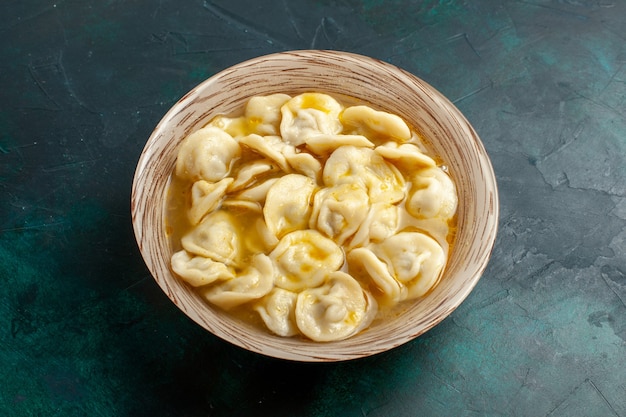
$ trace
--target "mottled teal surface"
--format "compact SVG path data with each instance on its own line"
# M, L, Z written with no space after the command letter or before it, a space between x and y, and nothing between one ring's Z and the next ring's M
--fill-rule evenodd
M27 1L2 2L0 13L0 416L617 416L626 417L626 5L619 0L439 1L239 1ZM478 131L492 159L500 189L501 207L500 231L491 262L474 292L448 319L427 334L392 351L371 358L336 364L300 364L271 359L240 350L210 335L186 318L164 295L149 274L136 247L130 221L130 188L135 165L148 135L170 106L196 84L231 64L266 53L301 48L330 48L370 55L401 66L437 87L459 107Z

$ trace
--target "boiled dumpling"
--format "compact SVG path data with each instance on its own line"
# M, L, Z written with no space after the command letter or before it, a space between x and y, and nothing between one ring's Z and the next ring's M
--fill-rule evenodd
M248 162L240 166L236 176L232 184L229 185L228 190L230 192L235 192L247 187L251 184L263 177L279 171L279 168L275 162L267 159L261 159Z
M400 217L400 210L398 206L392 204L382 203L375 203L370 206L366 216L360 225L357 232L349 243L349 247L365 246L372 242L378 242L387 238L396 233L399 227Z
M287 172L291 171L289 164L287 162L285 154L291 153L295 153L295 149L286 143L278 136L262 136L255 134L252 134L239 138L239 143L244 145L278 164L281 170Z
M220 129L224 131L234 138L247 135L247 134L251 133L248 128L248 124L246 118L242 116L238 117L227 117L223 115L219 115L210 121L205 127L214 127Z
M434 239L420 232L401 232L374 246L372 251L386 263L396 279L408 289L408 299L420 297L433 287L438 280L446 261L446 256L442 248Z
M395 166L385 160L373 150L368 148L359 148L352 146L342 146L332 153L326 163L323 172L323 181L327 186L331 186L348 183L354 183L362 185L367 191L372 203L382 202L391 204L401 201L405 195L405 182L402 175Z
M309 177L298 174L288 174L278 179L268 190L265 203L263 210L264 217L268 227L271 232L278 237L280 237L291 231L304 228L308 225L311 209L310 203L312 195L316 187L314 180Z
M233 161L240 156L241 152L239 144L227 132L215 127L205 127L191 134L184 139L179 150L176 165L176 175L183 179L187 180L196 181L202 179L211 182L215 182L221 180L229 174Z
M305 152L300 153L286 154L285 156L287 161L293 170L297 172L307 176L313 179L317 182L321 179L322 166L321 162L314 157L310 154Z
M360 105L346 108L341 115L341 120L346 131L364 135L368 137L389 137L401 142L408 141L411 137L411 132L408 126L399 116L385 112L375 110L368 106Z
M314 230L297 230L286 235L281 239L276 247L269 255L277 266L278 272L276 279L276 286L287 290L299 292L305 289L319 286L328 274L339 269L343 263L343 253L340 247L333 241Z
M278 288L274 288L271 292L264 297L255 304L254 308L258 313L269 330L280 336L286 337L293 336L299 333L298 329L295 322L295 308L297 297L297 293Z
M272 261L264 254L257 254L252 259L252 264L240 275L232 279L215 284L202 291L202 295L212 303L224 309L229 309L253 300L259 299L269 293L273 287L275 270Z
M358 147L374 148L374 145L367 137L360 135L328 134L311 135L306 141L307 148L317 155L324 155L330 153L339 147L348 145Z
M217 210L207 215L200 223L180 240L184 249L193 254L202 256L230 265L235 265L239 263L239 259L241 255L241 245L237 222L236 218L231 213L221 210Z
M411 177L412 185L407 198L406 205L406 209L409 213L417 218L432 218L437 217L446 220L450 219L454 216L457 206L457 196L455 186L449 176L439 168L434 167L421 170L416 173Z
M375 148L375 151L386 159L392 161L401 170L405 172L411 172L420 167L435 167L436 165L435 161L430 157L422 152L416 144L408 143L399 144L396 142L388 142Z
M341 185L325 188L317 192L314 197L312 216L309 224L312 229L317 229L341 245L351 236L355 233L367 215L369 203L369 198L363 187L355 184L341 184Z
M330 274L325 284L317 288L310 288L303 291L299 294L296 302L295 317L298 328L303 334L314 341L325 342L340 340L347 338L369 324L373 318L377 309L374 299L365 292L354 278L346 273L338 271Z
M191 191L191 206L188 212L188 219L192 225L197 225L206 214L216 209L219 205L226 193L228 186L233 182L233 178L225 178L215 183L211 183L204 180L196 181L193 185Z
M319 93L305 93L294 97L285 103L281 109L282 117L280 128L281 135L284 141L294 146L299 146L303 144L311 137L320 134L337 134L341 132L342 126L339 120L339 114L343 108L340 103L330 96Z
M349 272L360 279L363 282L370 280L383 295L382 299L384 299L386 304L392 306L406 299L408 294L406 287L393 277L387 264L381 260L368 248L360 248L352 249L347 255L346 258L349 268Z
M258 134L262 136L273 135L280 135L281 108L291 97L286 94L277 93L265 96L256 96L251 98L248 102L245 109L245 116L250 132Z
M216 281L232 279L234 276L232 270L227 267L224 263L215 261L211 259L200 256L194 256L190 254L185 250L181 250L173 255L171 259L171 264L173 271L181 277L186 282L195 287L207 285Z
M252 186L244 190L235 196L237 199L264 204L267 194L269 190L279 178L271 178L266 180Z

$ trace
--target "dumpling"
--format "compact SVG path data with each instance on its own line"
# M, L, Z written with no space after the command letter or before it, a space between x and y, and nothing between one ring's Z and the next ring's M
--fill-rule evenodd
M267 193L263 214L269 230L278 238L291 231L304 228L308 225L311 209L310 201L313 193L316 187L314 180L309 177L298 174L288 174L278 179L269 189Z
M236 198L240 200L244 200L257 203L264 204L267 194L269 190L279 178L270 178L246 189L236 195Z
M195 181L191 190L191 206L188 212L188 219L192 225L197 225L206 214L216 209L219 205L226 193L228 186L233 182L233 178L225 178L215 183L211 183L204 180Z
M393 204L381 203L375 203L370 206L366 216L359 226L358 230L349 243L350 248L361 246L366 246L371 242L379 242L389 237L397 232L400 226L401 212L399 207Z
M290 153L295 153L295 149L286 143L278 136L260 136L256 134L251 134L238 139L240 144L243 144L256 152L275 162L280 168L282 170L286 172L292 172L286 159L285 154Z
M272 95L252 97L248 102L245 109L245 117L247 121L250 132L263 136L280 134L281 108L291 97L286 94L277 93Z
M270 292L274 286L274 278L275 270L271 260L264 254L257 254L252 258L251 265L240 275L232 279L215 284L202 290L201 293L208 301L226 310L230 309L239 305L261 298Z
M283 140L293 146L299 146L305 143L310 137L321 134L329 134L333 135L341 132L342 126L339 120L339 113L344 109L342 105L329 95L318 93L305 93L294 97L285 103L281 108L282 118L280 126L280 130Z
M328 159L323 170L323 181L328 186L352 183L360 184L366 189L372 203L382 202L392 204L401 201L405 196L405 181L402 175L395 166L385 160L373 150L368 148L359 148L352 146L342 146L333 152Z
M191 134L184 139L179 149L176 164L176 175L185 180L196 181L202 179L211 182L215 182L221 180L229 174L233 161L241 155L241 149L237 141L224 131L215 127L205 127Z
M314 157L310 154L305 152L300 152L302 153L286 154L286 159L292 169L298 173L305 175L313 179L317 182L321 179L322 166L321 162Z
M328 134L317 134L319 135L314 135L307 138L306 143L307 148L317 155L324 155L330 153L339 147L347 145L358 147L374 148L374 144L367 137L360 135Z
M263 177L279 171L277 164L270 160L266 159L262 159L260 160L254 160L241 165L238 170L235 178L228 188L228 192L233 192L238 191L248 186Z
M446 220L451 219L456 212L458 199L455 186L449 176L438 167L424 169L417 172L411 177L412 185L407 197L406 205L406 209L409 213L417 218L433 218L437 217Z
M399 144L396 142L388 142L375 148L376 153L393 162L401 170L405 172L411 172L420 167L435 167L436 165L435 161L430 157L422 152L416 144L408 143Z
M408 295L407 288L394 278L391 273L387 264L381 260L368 248L357 248L349 251L346 257L350 273L361 280L361 282L367 282L369 278L382 295L381 300L384 300L385 304L392 306L406 299Z
M313 210L309 224L310 228L318 230L341 245L351 236L355 233L368 214L369 198L363 187L356 184L342 184L332 187L324 188L316 193L313 200Z
M247 120L244 116L236 117L227 117L223 115L219 115L210 121L205 127L214 127L223 130L234 138L247 135L251 133L249 130Z
M297 297L297 293L278 288L274 288L273 290L254 305L254 310L258 313L268 329L277 335L285 337L293 336L299 333L295 320L295 308Z
M227 267L224 263L215 261L211 259L200 256L194 256L190 254L185 250L181 250L173 255L171 259L171 264L173 271L189 284L195 287L211 284L216 281L232 279L234 276L233 271Z
M298 292L308 288L316 287L322 284L328 274L339 269L344 261L343 253L340 247L333 241L314 230L297 230L284 236L270 254L270 258L274 261L277 266L276 286L291 291Z
M241 245L237 221L235 217L230 213L223 210L217 210L207 215L202 221L181 239L182 247L192 254L198 255L218 261L230 266L238 264L241 254Z
M368 106L360 105L346 108L341 115L340 118L346 132L361 134L369 138L378 137L383 137L392 138L403 143L411 138L411 131L405 122L399 116L385 112L375 110Z
M367 294L353 277L346 273L338 271L329 274L327 282L318 288L309 288L298 294L295 311L295 317L298 328L303 334L314 341L327 342L345 339L370 324L377 310L377 305L374 299Z

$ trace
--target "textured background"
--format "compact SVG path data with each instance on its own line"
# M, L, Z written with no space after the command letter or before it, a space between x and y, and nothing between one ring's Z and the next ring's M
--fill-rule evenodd
M626 2L618 0L334 1L160 1L5 0L0 7L0 416L225 416L240 415L307 416L626 416ZM197 83L234 63L266 53L303 48L329 48L365 54L396 64L426 80L448 96L472 122L491 156L500 188L501 212L499 235L490 265L475 290L460 308L431 332L395 350L367 359L335 364L298 364L266 358L237 349L208 334L185 317L161 292L145 268L131 232L129 201L134 167L148 135L170 106Z

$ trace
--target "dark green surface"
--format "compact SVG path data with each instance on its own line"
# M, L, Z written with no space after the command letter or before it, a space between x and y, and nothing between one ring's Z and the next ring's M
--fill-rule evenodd
M331 416L626 416L626 1L509 1L280 1L269 3L245 1L30 1L4 1L0 6L0 308L0 416ZM194 85L231 64L266 53L301 48L333 48L373 56L398 65L428 81L454 101L478 131L493 161L501 196L500 232L490 265L473 293L446 321L422 337L395 350L368 359L336 364L296 364L258 356L228 345L192 323L162 293L145 268L131 232L129 201L134 166L149 134L168 108Z

